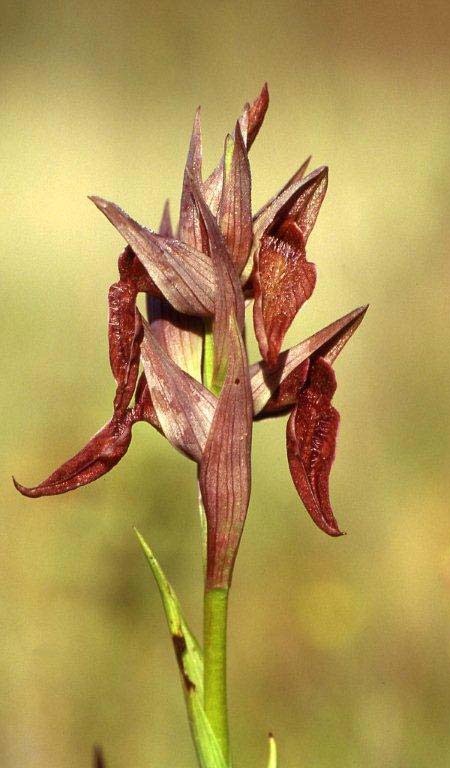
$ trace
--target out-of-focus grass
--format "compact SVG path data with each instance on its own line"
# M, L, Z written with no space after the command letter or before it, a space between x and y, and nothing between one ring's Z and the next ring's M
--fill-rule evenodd
M330 166L330 189L308 251L320 270L317 290L289 334L291 343L361 303L371 301L371 312L337 364L339 386L336 401L343 418L331 487L337 516L348 537L331 541L313 527L291 486L284 451L284 424L278 420L255 427L253 500L236 572L231 608L230 687L236 765L262 766L267 730L275 730L284 766L444 768L449 763L448 712L450 705L450 514L448 508L449 422L449 92L448 3L281 2L273 5L226 3L67 2L43 5L32 0L29 4L2 2L1 202L3 382L2 543L1 764L7 768L80 768L89 764L91 743L103 743L110 768L194 765L177 676L156 591L131 531L136 523L156 551L199 631L201 582L193 468L144 425L138 425L128 457L107 478L70 496L32 502L15 495L8 476L13 472L25 483L38 482L82 444L109 417L113 388L107 360L106 291L115 278L120 239L85 197L95 192L116 201L141 220L156 225L166 195L176 207L192 117L197 103L203 103L206 166L212 166L241 106L268 79L273 101L264 128L252 152L255 206L280 186L307 154Z

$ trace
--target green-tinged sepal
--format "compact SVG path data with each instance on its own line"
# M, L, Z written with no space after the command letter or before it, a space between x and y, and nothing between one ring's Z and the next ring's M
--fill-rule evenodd
M197 641L189 629L182 614L178 599L152 551L139 532L135 529L136 534L159 589L180 672L190 726L200 768L229 768L224 758L219 745L204 710L203 701L203 653Z
M269 757L268 761L267 768L278 768L277 751L276 741L275 740L273 734L269 734Z

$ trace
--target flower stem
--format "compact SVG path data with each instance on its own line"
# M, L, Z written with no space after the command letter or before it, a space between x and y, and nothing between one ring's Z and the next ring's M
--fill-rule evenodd
M214 343L212 327L212 322L205 319L204 345L203 348L203 368L202 375L203 383L208 389L213 390L213 382L214 374L213 376L214 364Z
M204 699L205 711L215 735L221 747L225 761L228 763L229 757L229 747L226 672L227 609L228 603L228 589L213 588L205 591L204 606Z

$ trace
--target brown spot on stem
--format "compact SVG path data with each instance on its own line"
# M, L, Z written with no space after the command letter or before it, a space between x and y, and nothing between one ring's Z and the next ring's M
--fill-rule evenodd
M172 639L178 664L186 690L188 693L195 690L196 686L189 677L186 672L184 664L184 654L187 649L186 642L183 635L172 634Z

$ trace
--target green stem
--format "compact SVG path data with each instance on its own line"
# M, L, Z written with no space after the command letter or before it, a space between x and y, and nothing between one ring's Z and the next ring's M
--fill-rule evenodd
M228 603L228 589L215 588L205 591L204 606L204 701L205 711L214 733L221 747L225 761L229 762L229 747L226 672L227 609Z
M202 377L204 386L213 391L213 386L214 355L214 343L212 327L212 322L205 319L204 347L203 345L203 373Z
M202 559L204 577L206 575L207 561L207 521L199 484L199 466L198 469L197 477L198 497L199 514L200 522L201 541L202 551Z

